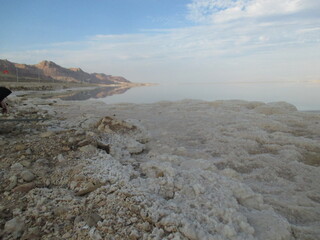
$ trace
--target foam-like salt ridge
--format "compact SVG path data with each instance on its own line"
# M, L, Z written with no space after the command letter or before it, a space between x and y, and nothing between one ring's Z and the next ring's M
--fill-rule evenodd
M98 213L105 220L96 227L90 230L91 237L98 240L102 235L108 239L117 236L128 236L133 239L316 239L320 234L320 182L319 171L320 137L320 114L298 112L294 106L283 102L266 104L258 102L234 101L221 101L209 102L187 100L178 102L164 102L138 105L134 104L99 105L89 113L96 117L103 112L124 120L133 119L145 128L137 135L148 134L149 142L145 144L145 153L133 156L124 146L127 142L141 144L135 136L114 136L116 144L114 156L101 152L95 158L87 159L86 174L92 178L108 184L89 195L88 201L99 206ZM110 224L119 229L115 232L110 228ZM116 216L110 216L116 208ZM310 155L315 157L311 162Z

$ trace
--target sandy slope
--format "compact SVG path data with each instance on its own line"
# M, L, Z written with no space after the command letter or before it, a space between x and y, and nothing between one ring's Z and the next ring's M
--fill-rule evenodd
M284 103L263 104L258 102L228 101L207 102L190 100L140 105L128 104L107 105L97 102L66 102L58 101L49 103L34 99L25 103L27 107L36 106L52 117L31 139L54 137L56 142L70 146L65 152L53 151L45 157L53 165L50 177L42 177L35 168L39 162L37 157L30 159L31 165L29 169L36 175L35 186L25 194L26 207L12 212L4 224L3 236L8 239L15 235L32 236L33 231L44 239L62 238L67 239L317 239L320 234L320 179L319 175L320 155L320 113L299 113L294 106ZM23 222L24 228L11 230L7 225L11 221ZM13 175L12 161L4 171L3 178ZM16 198L20 192L5 189L6 196ZM15 167L17 179L22 175ZM51 183L39 186L49 178ZM39 227L41 221L47 222L44 227ZM7 202L3 198L2 207ZM110 116L101 120L102 116Z

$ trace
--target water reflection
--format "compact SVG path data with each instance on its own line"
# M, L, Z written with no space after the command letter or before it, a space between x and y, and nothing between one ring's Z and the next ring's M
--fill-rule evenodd
M59 96L60 99L65 100L87 100L91 98L96 98L94 99L102 98L106 98L104 97L125 93L128 89L129 91L130 87L125 87L111 86L109 87L105 87L82 91L72 91Z
M58 97L64 100L86 100L92 98L100 99L108 104L125 103L152 103L162 101L177 101L185 99L196 99L208 101L223 100L232 100L236 99L241 100L252 101L273 102L284 101L295 105L299 110L308 111L320 111L320 84L308 82L297 83L293 82L283 83L272 83L241 83L225 84L221 83L195 84L169 84L149 85L144 87L116 86L112 86L88 90L79 89L76 91L60 93Z

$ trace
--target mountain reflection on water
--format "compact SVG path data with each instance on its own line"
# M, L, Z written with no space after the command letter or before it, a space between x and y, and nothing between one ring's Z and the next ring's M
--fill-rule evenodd
M105 98L105 97L114 95L118 94L122 94L126 92L126 91L130 89L130 87L123 87L112 86L108 87L104 87L88 90L76 92L70 92L64 95L61 95L59 98L63 100L87 100L91 98L95 98L96 99L101 98Z

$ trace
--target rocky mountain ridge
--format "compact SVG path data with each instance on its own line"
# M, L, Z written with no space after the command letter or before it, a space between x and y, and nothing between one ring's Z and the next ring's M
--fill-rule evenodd
M22 64L11 62L7 60L0 60L1 79L9 78L14 76L15 77L21 78L25 81L33 81L37 80L48 81L73 82L78 83L89 83L108 84L112 84L131 83L123 77L119 76L115 76L109 75L102 73L88 73L84 71L80 68L66 68L62 67L54 62L45 60L37 64L33 65Z

